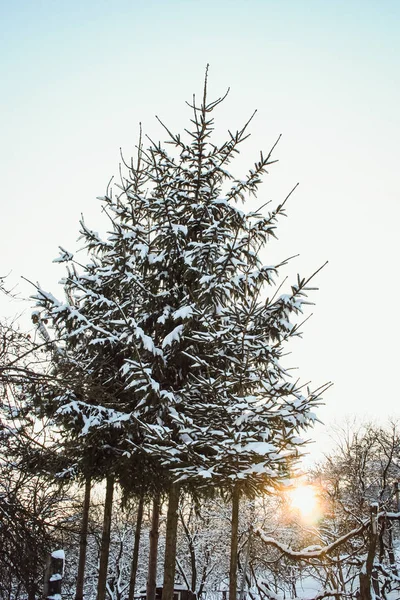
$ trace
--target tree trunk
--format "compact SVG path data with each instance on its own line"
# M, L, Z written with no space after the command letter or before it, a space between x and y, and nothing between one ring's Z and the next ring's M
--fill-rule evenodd
M359 575L360 587L360 593L359 600L372 600L377 593L379 594L379 585L377 579L377 575L373 569L377 543L378 539L378 521L377 517L378 511L378 505L374 503L371 507L371 521L370 528L369 543L366 563Z
M134 541L133 554L132 558L130 579L129 592L128 600L133 600L134 598L135 587L138 562L139 549L141 532L141 528L143 516L144 498L144 494L140 498L137 513L137 520L136 524Z
M389 523L388 526L388 556L391 569L393 573L397 578L398 576L398 572L396 564L396 559L394 550L393 535L393 523Z
M170 490L169 497L166 530L165 552L164 571L164 576L162 600L173 600L175 577L176 550L178 515L179 499L179 486L173 483Z
M158 553L159 526L160 506L160 496L158 495L153 499L152 517L151 528L149 536L149 554L148 573L146 591L146 600L155 600L156 592L157 563Z
M395 512L400 512L400 484L399 480L397 480L394 485L395 499ZM398 532L400 532L400 521L398 521L398 529L399 527Z
M109 549L110 544L111 522L113 497L114 485L114 476L107 476L106 491L103 524L103 528L100 551L100 557L99 572L97 594L97 600L105 600L106 594L107 572L108 567Z
M243 600L244 596L245 582L246 584L247 577L247 573L250 556L252 537L252 530L250 530L247 544L247 548L245 557L245 561L243 567L242 577L240 589L239 594L239 600Z
M196 594L197 584L197 568L196 551L193 538L191 533L189 529L189 525L192 515L192 507L188 516L188 525L186 525L185 519L183 514L181 510L179 512L180 521L185 533L188 546L190 560L191 572L191 581L190 585L183 571L179 567L179 562L178 560L177 565L184 579L188 589L192 591L194 595Z
M83 600L84 577L86 562L87 541L89 514L91 486L91 478L87 477L85 481L85 490L83 506L83 510L81 526L79 548L79 557L76 588L75 600Z
M232 496L232 513L231 536L230 570L229 573L229 600L237 600L237 574L238 552L238 534L239 512L239 500L240 494L238 485L235 485Z

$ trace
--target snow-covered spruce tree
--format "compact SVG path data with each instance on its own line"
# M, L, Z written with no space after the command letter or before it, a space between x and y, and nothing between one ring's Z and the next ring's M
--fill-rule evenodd
M70 467L58 473L58 477L74 477L77 482L85 481L85 494L83 506L80 555L76 591L76 600L82 598L85 566L87 527L90 504L89 500L91 481L106 479L103 530L101 542L98 584L98 599L104 599L106 592L108 561L114 488L117 480L123 488L124 494L149 495L159 491L162 481L162 473L151 477L153 466L150 459L141 456L140 462L134 453L123 453L120 447L120 422L127 416L114 408L124 404L124 388L120 386L118 356L107 345L98 347L88 344L84 336L68 337L69 323L61 319L53 324L58 344L54 343L53 362L53 378L46 385L42 384L36 395L38 412L52 416L60 431L64 452L69 458ZM47 330L43 329L44 334L51 339ZM36 320L40 320L40 316L36 314ZM130 431L133 436L133 426Z
M122 392L106 410L96 406L96 418L89 427L99 429L111 421L120 427L118 444L121 451L138 453L155 462L168 479L170 492L164 589L164 600L171 600L175 565L176 518L180 487L229 490L237 513L240 494L252 495L271 487L288 474L291 462L298 457L303 443L298 434L315 422L313 410L323 389L305 394L279 363L287 340L298 333L298 327L291 322L292 316L301 313L310 280L298 278L290 293L278 296L275 280L280 266L263 266L260 253L274 233L278 217L284 213L284 201L268 214L242 211L236 204L256 195L262 176L271 162L271 152L260 157L243 181L234 178L226 169L247 136L248 123L218 147L210 141L213 128L212 112L222 101L207 102L207 77L201 106L193 105L192 130L188 132L188 141L166 129L174 153L169 155L161 144L152 143L146 151L139 141L137 163L129 165L115 196L110 189L100 202L111 221L111 232L104 241L82 222L82 233L91 261L82 268L73 263L65 281L67 300L61 303L42 290L36 295L47 316L51 317L65 340L84 339L86 348L114 356ZM68 404L57 407L58 414L75 412L78 418L94 407ZM236 596L235 549L232 545L231 600ZM73 257L62 250L62 259L73 261Z

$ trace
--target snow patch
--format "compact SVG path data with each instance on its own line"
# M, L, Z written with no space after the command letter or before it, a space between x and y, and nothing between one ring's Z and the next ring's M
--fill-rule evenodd
M183 320L191 317L193 313L193 308L190 306L184 306L179 309L173 313L173 319L176 320L180 318Z
M180 340L184 327L183 325L178 325L176 328L165 337L163 341L162 346L164 348L168 346L171 346L174 341L180 342L178 341Z

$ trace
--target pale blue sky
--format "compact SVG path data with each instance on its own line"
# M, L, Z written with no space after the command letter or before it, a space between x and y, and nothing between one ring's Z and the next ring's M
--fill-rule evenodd
M95 196L103 194L109 178L118 171L120 145L128 157L136 142L139 120L152 138L165 138L153 115L157 114L175 130L186 128L189 115L184 103L195 92L201 92L205 63L210 62L210 94L218 97L230 85L231 93L217 115L218 135L239 126L257 108L252 135L232 172L240 177L262 149L268 149L280 132L284 135L275 155L280 159L260 192L260 202L272 197L277 203L298 180L302 184L289 206L289 218L282 223L279 243L274 245L266 262L300 252L301 256L291 270L309 274L327 259L331 262L318 278L314 317L305 327L304 340L294 345L292 360L304 380L336 382L320 415L327 423L348 413L388 416L400 412L396 383L400 329L397 317L399 236L400 42L400 1L306 0L123 1L17 2L0 3L0 122L1 208L0 275L11 271L14 284L22 274L53 290L64 271L51 263L59 245L76 249L77 224L81 211L94 228L99 221ZM3 313L15 310L2 301ZM21 284L21 294L28 294L27 285Z

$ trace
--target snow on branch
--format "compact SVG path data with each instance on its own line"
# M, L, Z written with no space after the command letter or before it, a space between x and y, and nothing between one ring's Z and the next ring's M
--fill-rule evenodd
M326 546L314 546L297 551L293 550L289 547L275 539L266 535L261 528L255 528L254 531L257 536L266 544L274 547L287 556L293 559L305 560L310 559L321 558L330 553L353 537L359 535L371 526L371 520L369 519L361 522L359 526L353 529ZM387 519L396 520L400 520L400 512L391 512L381 511L377 516L377 520Z
M289 547L275 539L266 535L259 527L254 530L256 535L266 544L274 547L287 556L294 559L306 560L309 559L321 558L330 553L353 537L354 537L360 534L369 527L370 523L365 520L360 526L354 529L337 539L332 543L322 547L318 546L314 546L298 551L294 551Z

